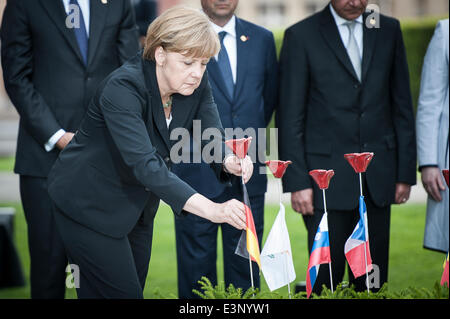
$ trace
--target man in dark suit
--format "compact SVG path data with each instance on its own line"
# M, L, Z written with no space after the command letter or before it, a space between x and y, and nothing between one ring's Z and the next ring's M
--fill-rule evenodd
M264 197L267 180L265 174L260 174L260 168L264 166L264 159L255 154L265 153L265 148L258 146L258 128L265 129L271 118L276 103L277 81L277 62L273 34L267 30L236 17L234 12L238 4L238 0L201 0L202 9L208 16L221 41L222 49L216 58L211 60L207 66L214 97L227 138L241 138L245 135L252 135L253 139L249 153L256 162L253 175L247 186L258 238L261 244L263 232ZM213 283L217 282L216 266L218 225L192 215L175 219L178 269L178 286L179 298L196 298L191 289L199 289L198 281L204 276L208 277ZM182 163L174 166L174 172L200 193L216 202L224 202L232 198L242 199L242 191L240 179L235 179L231 188L219 183L206 164ZM241 232L223 223L221 226L224 257L224 272L226 285L232 284L245 290L250 287L250 272L247 259L234 254ZM255 286L259 288L258 266L254 263Z
M136 24L138 28L139 33L139 37L142 48L143 47L148 27L152 21L156 18L157 14L157 4L158 4L156 0L132 0L132 3L136 17Z
M15 173L20 174L20 187L22 202L28 226L28 234L31 265L31 298L63 298L65 290L65 270L67 261L61 241L55 229L52 213L52 204L47 192L47 176L60 151L68 144L76 131L98 84L111 72L138 51L138 38L134 17L129 0L112 1L66 0L9 0L4 13L1 32L2 48L2 62L6 89L20 116L20 123L16 156Z
M390 216L390 205L404 203L408 200L411 186L416 182L416 158L414 121L406 57L399 21L382 15L374 19L365 12L367 0L333 0L324 10L294 25L286 30L280 61L280 101L276 119L279 130L279 147L280 159L293 161L283 179L284 192L292 192L291 199L293 209L303 215L308 232L308 242L310 251L323 211L322 194L309 177L308 172L313 169L334 169L335 176L327 193L327 203L333 273L333 284L338 284L343 278L345 267L344 245L356 225L358 218L359 179L344 157L344 153L365 152L374 152L375 156L363 178L364 192L367 207L371 254L373 261L379 268L380 286L387 281ZM319 292L323 284L330 285L328 266L324 264L315 285L315 292ZM355 281L350 272L350 280L360 290L366 289L364 276Z

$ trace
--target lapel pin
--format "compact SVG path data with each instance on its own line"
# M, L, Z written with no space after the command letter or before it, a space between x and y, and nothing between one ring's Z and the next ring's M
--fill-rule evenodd
M243 34L240 38L241 41L244 42L248 41L249 39L249 37L244 35Z
M370 24L374 26L375 24L376 26L376 22L377 23L375 18L371 18L373 19L370 19Z
M109 2L106 0L102 0L101 1L103 4L107 4Z

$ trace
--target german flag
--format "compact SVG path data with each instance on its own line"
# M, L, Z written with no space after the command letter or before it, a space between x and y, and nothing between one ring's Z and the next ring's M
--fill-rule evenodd
M441 286L444 286L445 282L449 287L449 254L447 254L447 257L444 263L443 267L444 269L441 280Z
M245 210L246 218L246 230L242 232L242 234L238 243L235 253L240 256L246 258L250 256L251 260L257 263L260 268L261 268L259 244L255 227L253 216L249 199L245 184L242 184L243 190L243 198Z

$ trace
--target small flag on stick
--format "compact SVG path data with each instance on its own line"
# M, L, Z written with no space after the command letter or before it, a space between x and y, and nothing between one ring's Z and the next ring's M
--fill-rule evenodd
M312 247L307 270L306 280L306 284L307 298L309 298L312 292L319 270L321 264L330 264L330 270L331 268L331 259L329 238L328 227L328 220L326 211L322 217L322 218L315 236L314 242Z
M291 296L290 288L289 284L296 279L296 275L293 260L289 236L285 218L285 208L281 201L281 195L280 196L280 209L270 231L261 253L261 269L269 289L272 291L282 287L288 285L289 298ZM267 161L266 164L274 175L279 186L280 179L284 174L287 167L292 162L288 161ZM280 195L281 191L279 187Z
M447 288L449 285L449 252L443 266L444 269L443 272L441 279L441 283L440 281L441 286L444 286L444 284L447 284ZM442 173L446 182L447 186L449 186L449 171L447 168L446 170L442 170Z
M444 260L443 270L444 268L443 273L441 279L440 285L443 286L445 285L443 284L447 284L447 288L449 285L449 254L448 253L445 262Z
M328 223L328 215L326 205L326 201L325 190L329 188L330 179L334 176L334 170L314 170L309 172L309 174L314 180L322 191L324 207L324 213L318 228L311 251L307 272L306 281L306 285L307 297L309 298L312 292L319 270L321 264L329 264L330 278L331 289L333 293L333 286L331 262L330 244L329 240Z
M360 219L353 232L346 242L344 249L345 255L349 265L355 278L359 277L366 274L372 270L372 263L369 246L369 240L367 226L367 213L363 195L361 196L359 202Z
M242 180L243 198L246 217L246 230L243 231L237 246L235 253L245 258L249 258L249 264L251 279L251 285L253 289L254 287L253 274L251 262L255 261L261 269L260 253L259 244L249 198L243 177ZM225 143L241 161L241 167L243 167L242 162L246 156L252 139L252 137L235 140L227 140Z
M359 210L360 219L353 232L345 244L344 251L346 258L355 278L356 278L366 273L366 280L367 292L370 292L368 274L373 269L370 252L368 226L367 211L364 200L362 182L362 173L366 172L368 166L373 159L374 153L366 152L364 153L351 153L343 155L359 176L360 191Z

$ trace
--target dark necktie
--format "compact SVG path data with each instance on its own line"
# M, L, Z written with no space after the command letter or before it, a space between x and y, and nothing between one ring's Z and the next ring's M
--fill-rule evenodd
M226 37L227 32L223 31L219 33L219 35L221 46L221 50L219 51L218 58L218 62L219 68L222 74L223 79L226 87L226 91L227 91L231 99L233 99L234 93L234 85L232 72L230 63L228 55L225 47L223 42L225 35Z
M77 0L70 0L69 4L77 6L79 9L79 27L74 27L75 36L85 65L87 65L88 47L88 37L82 12L81 8L79 5Z

